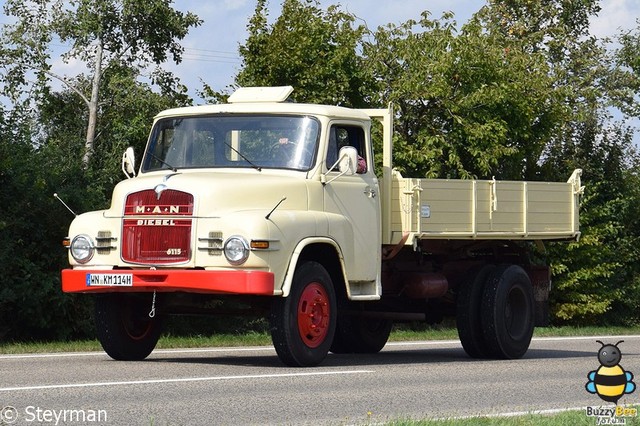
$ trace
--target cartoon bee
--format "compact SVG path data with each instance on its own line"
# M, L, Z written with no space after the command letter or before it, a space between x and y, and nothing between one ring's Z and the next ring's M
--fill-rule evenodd
M629 394L635 391L636 385L632 380L634 375L630 372L626 371L619 365L622 355L618 347L622 340L614 345L610 344L605 344L601 341L597 340L602 346L598 353L598 359L601 365L597 370L589 372L587 376L589 380L585 386L587 391L598 395L602 400L615 403L625 394Z

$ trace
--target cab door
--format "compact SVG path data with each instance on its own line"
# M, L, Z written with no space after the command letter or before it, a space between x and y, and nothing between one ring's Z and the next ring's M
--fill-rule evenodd
M361 124L333 122L329 128L325 162L326 181L328 182L324 187L324 208L328 214L330 235L339 243L342 249L347 272L347 277L352 286L355 282L371 284L361 287L368 293L374 292L379 294L379 281L381 261L381 230L379 188L378 181L373 171L373 158L367 129ZM340 148L347 145L355 147L358 153L360 163L356 175L341 175L336 165Z

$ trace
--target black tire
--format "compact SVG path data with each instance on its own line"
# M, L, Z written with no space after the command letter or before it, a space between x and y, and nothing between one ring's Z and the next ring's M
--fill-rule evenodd
M274 299L271 309L270 318L270 329L273 343L279 357L284 364L295 367L304 367L315 366L322 362L327 355L334 337L337 314L335 293L330 276L322 265L313 261L307 261L298 267L294 275L291 291L288 297Z
M153 295L149 293L139 294L110 293L97 295L95 302L95 321L98 340L107 354L115 360L134 361L145 359L154 349L162 331L164 322L162 317L157 315L153 318L149 318Z
M338 316L337 326L333 342L331 346L330 351L337 354L348 353L371 354L378 353L387 343L392 328L393 322L387 319L373 318L369 318L357 316L345 316Z
M496 267L493 265L485 265L471 270L467 282L463 284L458 293L457 302L456 322L459 338L466 353L473 358L485 358L489 357L491 352L487 342L484 337L481 319L481 308L482 298L487 280Z
M495 269L488 280L483 293L482 312L482 325L484 337L489 346L492 358L513 359L521 358L527 351L533 334L534 324L534 314L533 291L531 283L527 273L518 265L502 265Z

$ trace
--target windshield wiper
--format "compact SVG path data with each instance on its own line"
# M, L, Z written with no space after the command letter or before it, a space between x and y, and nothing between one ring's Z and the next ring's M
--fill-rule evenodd
M159 157L154 154L153 152L149 151L149 155L161 163L165 165L174 172L178 172L177 168L176 168L165 161Z
M224 144L237 154L244 160L248 163L255 169L260 172L261 172L262 168L254 163L246 157L239 151L231 145L225 141Z

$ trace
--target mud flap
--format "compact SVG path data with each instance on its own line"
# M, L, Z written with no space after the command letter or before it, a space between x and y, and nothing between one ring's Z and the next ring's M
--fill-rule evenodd
M550 323L549 294L551 287L551 275L549 266L531 265L526 268L528 276L529 275L533 288L534 301L535 327L547 327Z

